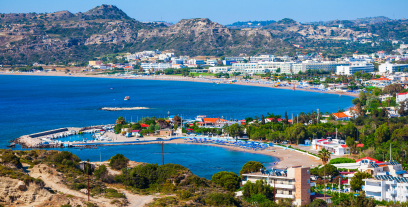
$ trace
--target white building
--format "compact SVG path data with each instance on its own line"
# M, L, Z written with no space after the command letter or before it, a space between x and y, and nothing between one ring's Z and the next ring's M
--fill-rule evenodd
M395 201L406 202L408 197L408 176L407 171L402 169L402 165L394 161L391 161L383 163L378 164L375 162L369 162L364 165L360 167L359 171L367 172L373 175L374 178L364 179L365 184L363 188L367 197L371 197L379 201L385 200L386 201ZM367 170L361 169L364 166L366 166Z
M402 72L408 72L408 64L394 64L387 62L385 63L380 65L379 68L379 72L384 73Z
M146 71L153 69L155 71L159 70L163 70L167 69L172 68L172 64L168 63L141 63L141 67Z
M345 144L344 140L334 139L333 140L329 139L316 139L312 141L312 149L319 151L323 149L326 149L335 155L340 155L349 154L349 147L346 145Z
M188 65L202 65L206 64L204 60L190 59L186 62L188 62Z
M250 57L250 61L266 61L270 62L274 61L275 57L274 55L261 55L259 56L252 56Z
M240 62L246 60L250 59L247 57L225 57L225 60L232 61Z
M356 72L366 73L370 72L374 72L374 66L373 64L363 63L352 63L352 65L346 66L337 66L336 73L338 75L352 75Z
M396 96L396 102L399 103L400 103L406 100L407 98L408 100L408 92L404 92L406 93L398 93Z
M209 72L214 73L222 73L220 72L224 73L227 73L231 71L232 67L209 67Z

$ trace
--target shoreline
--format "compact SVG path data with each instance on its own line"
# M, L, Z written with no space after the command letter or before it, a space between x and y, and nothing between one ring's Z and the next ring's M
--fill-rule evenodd
M164 144L175 144L198 145L202 145L218 147L238 152L260 154L272 157L278 159L273 167L284 168L293 166L297 166L314 167L322 164L320 160L307 154L293 150L287 149L285 150L284 148L275 146L270 148L266 150L260 150L256 151L250 150L245 149L234 146L203 143L197 143L185 142L184 138L180 137L175 137L171 138L167 137L159 137L131 138L127 138L123 136L117 136L111 132L107 132L106 136L112 139L112 142L108 142L100 141L89 143L79 143L71 142L72 146L76 146L73 148L80 148L85 146L89 146L93 149L92 147L110 146L137 145L141 145L160 144L164 141ZM54 150L64 150L64 148L47 148ZM162 138L163 140L156 141L157 138ZM141 142L135 142L138 138ZM273 164L272 162L267 164ZM210 138L213 139L218 139L216 138ZM31 149L36 149L34 148L28 148ZM55 139L56 141L59 139Z
M118 79L141 80L146 80L169 81L180 81L191 82L210 83L229 84L227 80L220 79L213 77L214 80L206 78L195 78L178 76L164 75L158 75L138 77L118 76L94 75L90 75L74 73L70 75L66 74L63 72L52 72L30 73L8 73L2 72L0 75L14 75L39 76L64 77L74 77L97 78L107 78ZM237 82L230 85L252 86L272 88L275 89L283 89L296 91L300 91L320 93L329 94L336 94L340 96L342 95L354 97L358 97L360 95L355 93L335 91L331 91L327 92L301 88L297 88L293 90L293 88L289 86L285 86L275 87L270 84L265 84L253 82Z

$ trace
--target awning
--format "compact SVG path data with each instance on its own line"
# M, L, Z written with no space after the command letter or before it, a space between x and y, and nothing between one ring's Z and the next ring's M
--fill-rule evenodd
M407 173L407 171L405 170L400 170L402 171L397 171L396 174L398 175Z

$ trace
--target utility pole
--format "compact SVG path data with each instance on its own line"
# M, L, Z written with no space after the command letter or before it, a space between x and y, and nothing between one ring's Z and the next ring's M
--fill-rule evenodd
M127 160L125 157L125 191L127 188Z
M88 203L90 201L89 194L89 169L88 162L89 164L89 160L88 158L86 163L87 173L87 180L88 186L87 187L88 191L87 189L88 197Z
M292 115L292 126L294 123L293 116L293 112Z
M392 159L392 143L390 143L390 162Z
M164 165L164 142L162 142L162 165Z
M317 109L317 124L319 124L319 109Z
M326 165L324 165L324 183L325 187L324 194L324 199L325 201L326 190L327 186L326 188Z

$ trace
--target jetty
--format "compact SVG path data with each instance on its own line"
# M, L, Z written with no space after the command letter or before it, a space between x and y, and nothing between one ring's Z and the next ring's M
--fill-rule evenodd
M112 111L117 111L132 110L140 110L149 109L151 108L145 107L120 107L122 108L116 107L104 107L102 108L101 109L101 110Z

